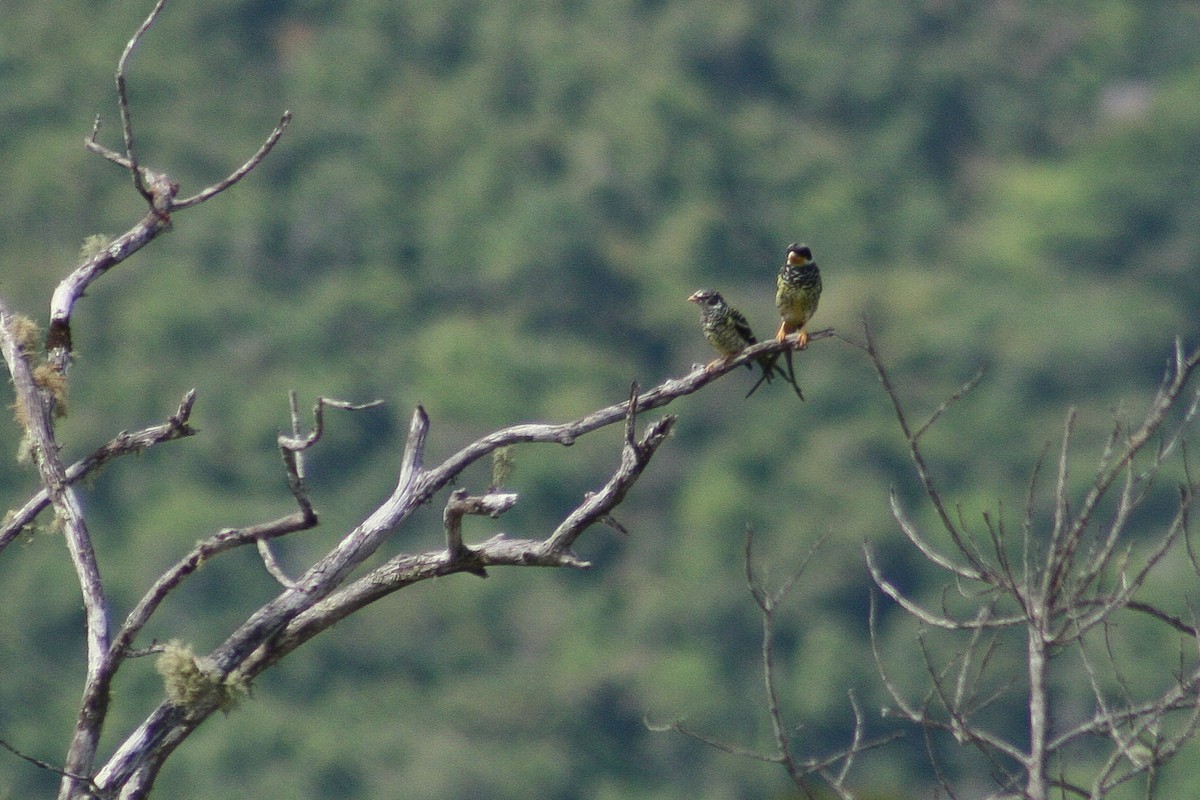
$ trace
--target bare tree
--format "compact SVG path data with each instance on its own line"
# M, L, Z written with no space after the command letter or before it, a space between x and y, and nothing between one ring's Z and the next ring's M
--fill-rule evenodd
M875 609L872 605L872 640L880 673L894 705L886 714L917 725L924 733L945 794L957 798L955 783L940 767L945 734L981 754L996 783L992 797L1032 800L1071 796L1096 800L1140 779L1142 796L1155 797L1159 772L1195 734L1200 718L1200 634L1194 612L1182 599L1171 609L1147 599L1148 582L1174 558L1200 570L1188 540L1188 516L1199 488L1183 441L1200 408L1200 390L1187 390L1200 362L1200 349L1186 353L1180 343L1144 418L1134 427L1115 422L1093 474L1080 492L1073 485L1069 469L1076 419L1074 408L1067 413L1048 502L1043 500L1042 459L1032 472L1017 530L1006 522L1002 509L971 527L962 509L949 505L922 451L922 438L944 413L979 383L978 374L918 425L911 423L868 328L864 345L903 430L922 492L948 540L940 544L916 526L894 491L890 507L902 533L926 561L945 574L949 582L936 603L921 603L902 592L886 574L873 547L864 547L874 584L920 624L919 647L930 681L927 691L915 699L890 673L875 630ZM1157 684L1146 687L1146 659L1121 647L1129 631L1160 625L1181 639L1178 655L1158 662ZM1178 481L1172 509L1158 526L1138 512L1168 475ZM1023 733L1012 736L988 714L1023 708ZM953 638L948 656L930 640L938 630Z
M467 572L484 578L493 566L588 568L589 564L571 549L585 529L610 517L671 431L676 417L664 416L636 433L636 416L701 389L731 371L766 354L784 353L792 344L765 342L714 368L700 367L642 393L635 382L629 397L564 424L513 424L480 438L433 466L423 461L431 421L423 407L413 411L393 493L297 577L286 576L271 551L271 541L318 524L305 479L304 454L321 440L327 409L356 410L371 406L318 397L307 431L295 395L290 402L291 430L277 440L295 512L251 527L222 529L198 543L147 588L122 622L115 622L84 511L73 486L111 459L196 434L188 422L197 395L189 391L166 422L134 433L121 432L78 463L64 464L54 422L62 414L73 349L71 322L73 309L90 285L166 231L174 214L210 200L250 174L280 140L291 118L287 111L256 154L226 178L189 197L179 199L180 186L167 173L148 169L138 158L126 84L126 68L134 50L159 17L166 0L160 0L129 41L117 64L116 81L123 147L118 152L99 143L99 117L85 146L124 170L149 209L127 232L88 256L58 284L50 302L48 331L43 345L35 322L14 314L0 300L0 346L14 386L16 415L42 486L0 526L0 553L42 514L51 512L66 541L79 585L85 616L87 666L78 718L61 767L24 755L18 743L0 742L0 746L62 777L59 798L145 798L167 758L213 712L232 709L257 675L336 622L391 593L428 578ZM475 546L463 542L460 522L465 514L500 516L520 499L497 484L475 495L461 488L448 494L444 514L445 548L396 556L368 569L367 563L385 540L473 464L521 443L572 444L580 437L614 424L624 424L624 440L610 475L544 535L525 538L498 534ZM211 652L199 656L181 641L141 643L142 631L164 602L197 568L238 547L256 546L265 570L279 582L281 592L250 615ZM119 735L112 753L100 753L100 741L108 720L114 678L128 659L157 652L167 697L134 729ZM825 330L811 335L813 341L830 336Z

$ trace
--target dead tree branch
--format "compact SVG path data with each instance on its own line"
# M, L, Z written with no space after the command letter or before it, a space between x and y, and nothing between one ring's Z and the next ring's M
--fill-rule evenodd
M195 391L191 389L182 400L176 412L164 423L131 433L123 431L107 443L65 469L66 484L71 485L95 473L111 460L119 456L141 452L158 444L194 435L195 431L189 424L191 410L196 398ZM47 490L43 488L36 493L20 508L9 512L0 528L0 552L24 530L33 524L38 515L51 504Z

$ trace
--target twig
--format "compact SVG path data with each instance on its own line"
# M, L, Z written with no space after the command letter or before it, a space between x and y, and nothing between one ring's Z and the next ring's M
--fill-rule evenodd
M310 517L315 525L316 514L309 496L305 478L304 453L321 439L324 431L324 409L328 407L351 411L359 411L381 406L383 401L379 400L358 404L322 396L318 397L312 411L314 419L313 428L307 433L302 433L297 396L294 389L289 394L289 407L292 430L290 435L280 434L276 439L284 465L290 491L302 512Z
M775 656L775 638L774 627L776 611L795 585L814 554L824 541L824 537L809 549L798 568L775 590L767 589L756 575L753 556L753 530L747 527L745 539L743 565L747 588L759 609L761 621L760 658L769 719L771 723L774 751L770 753L756 752L700 733L677 721L661 724L643 723L652 731L674 731L728 754L782 765L796 789L806 797L814 797L807 777L818 774L836 794L845 800L852 800L853 794L844 784L857 754L881 745L896 738L898 733L865 743L862 713L852 691L849 696L855 722L851 745L828 756L799 760L795 753L778 690L778 667ZM840 768L835 772L830 769L840 762Z
M267 571L282 586L286 589L294 589L296 585L294 580L289 578L279 564L270 546L269 539L260 538L256 540L256 547Z
M893 409L909 447L910 455L916 467L919 480L926 495L929 499L944 527L951 537L955 546L975 571L982 574L987 571L985 564L980 561L973 548L968 545L947 511L933 479L919 444L919 436L927 426L922 427L918 433L914 433L906 416L897 391L892 383L877 347L869 324L864 318L863 325L866 344L862 345L851 342L866 352L892 405ZM978 381L972 379L959 390L960 396ZM939 417L942 413L940 408L934 415Z
M709 736L687 726L680 719L664 723L655 723L643 718L643 723L649 731L658 733L669 732L678 733L722 752L739 757L775 764L781 763L778 753L763 753L738 746ZM829 763L836 763L837 759L833 757Z
M189 424L190 413L196 397L195 390L190 390L184 397L177 410L166 423L149 427L133 433L122 432L92 453L66 468L65 477L67 485L72 485L97 471L110 460L120 456L139 452L158 444L193 435L195 431ZM0 552L15 539L50 503L48 491L43 487L20 508L10 513L0 527Z
M1175 372L1164 377L1164 382L1151 405L1151 409L1143 423L1128 438L1125 450L1117 460L1099 473L1082 502L1073 524L1066 536L1068 540L1077 538L1090 522L1096 507L1121 472L1159 431L1166 419L1168 413L1175 404L1190 380L1192 374L1200 364L1200 347L1185 356L1181 344L1176 341ZM1186 412L1181 428L1190 425L1200 407L1200 390Z
M285 110L278 123L258 150L240 167L223 180L202 190L196 194L174 203L174 210L182 209L200 204L231 187L251 172L264 160L281 138L292 117L291 110Z
M913 440L920 439L951 407L978 386L985 375L985 370L981 368L976 374L948 397L913 434Z
M37 767L88 785L92 788L97 788L87 774L75 774L40 759L31 756L21 751L3 739L0 739L0 747L18 757Z
M158 0L152 10L128 42L119 59L116 74L116 82L125 153L129 163L128 167L137 190L151 205L155 206L155 198L143 181L142 171L138 167L126 81L126 72L129 60L142 38L154 23L164 7L167 0Z

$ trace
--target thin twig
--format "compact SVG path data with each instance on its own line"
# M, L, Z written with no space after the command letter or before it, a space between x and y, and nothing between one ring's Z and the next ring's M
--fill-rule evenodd
M893 517L906 537L930 562L963 579L985 581L988 576L975 569L959 566L938 552L921 537L913 524L908 519L901 508L897 492L893 486L889 493L889 501Z
M873 549L865 542L862 548L871 577L878 588L900 605L909 614L929 626L947 630L975 630L978 623L974 620L959 620L949 616L936 614L909 599L891 582L883 574L877 563ZM994 628L1007 627L1021 624L1026 620L1022 614L1013 616L990 618L985 623L987 627Z
M66 468L65 476L67 485L72 485L96 472L111 460L123 455L138 453L158 444L194 435L195 431L189 424L190 413L196 397L194 388L186 394L175 413L165 423L149 427L133 433L122 432L100 448ZM49 493L43 487L20 508L9 513L0 527L0 552L26 528L31 525L36 517L50 505Z
M174 209L182 209L200 204L231 187L245 177L261 163L279 141L292 118L292 113L289 109L282 113L281 119L255 154L250 157L244 164L223 180L191 196L178 201L174 203Z
M142 38L154 23L165 6L166 0L158 0L151 12L138 28L126 45L119 59L116 74L116 83L118 95L118 104L121 122L125 153L128 160L128 167L136 189L151 206L155 206L155 198L143 179L142 171L139 167L136 153L126 80L126 73L129 60Z
M910 451L910 455L916 467L919 481L955 546L975 571L982 574L987 568L978 558L973 548L966 543L961 532L952 520L934 483L916 434L912 430L896 389L892 383L877 347L869 324L864 318L863 325L866 345L854 344L866 352L890 401ZM973 384L969 381L964 388Z
M0 747L16 756L37 767L67 778L83 783L95 790L96 786L89 775L83 774L75 774L47 762L24 753L3 739L0 739Z
M913 434L913 439L918 440L956 403L962 399L975 388L981 382L985 375L985 370L981 368L975 375L950 395Z

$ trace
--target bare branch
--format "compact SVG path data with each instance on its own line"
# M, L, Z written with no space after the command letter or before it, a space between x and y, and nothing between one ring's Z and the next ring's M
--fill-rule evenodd
M174 209L184 209L204 202L231 187L247 175L261 163L279 141L292 118L291 110L284 110L280 120L256 153L252 156L240 167L223 180L207 188L196 194L174 203Z
M791 746L777 687L777 667L774 656L774 617L776 605L769 592L761 588L757 595L771 598L766 602L760 602L762 631L760 643L764 685L767 702L767 710L772 728L772 732L780 762L785 768L795 787L807 792L803 774L796 762ZM747 544L747 556L751 550Z
M914 441L918 439L934 425L941 417L947 411L956 403L978 386L985 374L985 370L981 368L976 374L948 397L913 434Z
M606 517L623 499L627 491L638 478L659 446L666 438L676 422L676 417L668 415L650 426L640 443L634 439L634 420L639 408L638 387L635 382L631 388L630 398L626 405L625 444L623 448L620 468L603 488L591 496L564 520L547 541L548 548L555 552L566 552L580 534L594 523Z
M428 578L500 565L570 567L579 568L589 566L568 549L581 532L593 523L607 519L666 438L675 420L669 416L651 425L641 440L632 439L632 416L645 407L634 386L630 400L619 406L627 423L621 463L603 489L588 495L546 540L512 539L501 534L468 549L457 535L460 551L452 556L450 549L396 557L345 587L341 585L351 572L376 550L385 537L450 478L447 462L462 468L493 449L535 432L534 440L558 441L564 431L570 441L581 428L580 421L566 426L516 426L517 433L508 428L510 439L492 434L468 449L471 459L455 457L431 471L421 465L430 421L422 408L416 408L401 463L400 478L393 494L325 556L294 581L289 580L281 594L256 612L207 658L221 678L237 671L240 681L247 681L291 651L357 609L399 589ZM124 742L96 779L101 786L148 786L164 758L215 708L189 709L185 716L167 702L154 711ZM124 648L167 593L206 558L232 547L287 532L282 526L266 530L227 531L201 546L160 581L141 603L121 633ZM474 510L496 515L511 505L516 496L494 493L477 497L453 497L448 520L452 529L454 516ZM287 519L297 526L315 524L302 513ZM605 422L594 414L584 419L592 431ZM687 393L697 386L668 381Z
M66 484L72 485L97 471L109 461L120 456L139 452L158 444L194 435L195 431L188 424L192 407L196 397L194 389L186 395L175 413L163 424L149 427L133 433L123 432L87 456L66 468L65 474ZM48 493L44 487L20 508L9 513L0 527L0 552L27 527L32 524L35 518L51 504Z
M900 506L894 486L888 495L893 517L909 541L931 562L954 574L963 579L985 581L987 576L977 570L958 566L935 550L921 538L912 523L908 520Z
M1134 473L1133 465L1129 464L1123 473L1125 477L1117 501L1117 505L1114 517L1100 546L1094 549L1076 580L1075 596L1081 596L1099 580L1102 574L1109 566L1115 550L1131 514L1140 502L1140 498L1134 496L1139 484Z
M291 436L279 435L279 446L291 452L300 453L310 448L319 441L324 431L324 409L328 407L342 410L357 411L378 407L385 403L381 399L359 404L318 395L312 411L314 422L312 430L306 434L302 434L296 395L293 389L289 394L289 405L291 413L292 429ZM297 472L302 476L304 471L300 467Z
M1136 601L1130 601L1124 605L1129 610L1144 613L1162 622L1191 637L1200 638L1200 631L1195 624L1186 622L1177 615L1170 614L1147 603Z
M924 718L924 714L907 701L903 693L895 682L890 677L879 648L878 624L878 601L875 592L871 591L868 595L869 600L868 619L868 629L872 652L877 671L886 690L899 709L898 714L888 707L883 707L882 712L885 717L892 716L898 716L908 721L919 725Z
M535 442L556 443L569 447L579 436L626 419L630 408L628 400L598 410L571 422L559 424L520 424L501 429L477 440L448 458L440 465L423 473L421 493L433 494L443 488L464 469L481 458L488 457L496 449L514 444ZM693 393L762 355L782 352L794 347L794 342L770 339L746 349L727 362L718 364L709 369L703 365L697 365L689 374L677 379L670 379L637 396L634 413L642 413L665 406L679 398ZM833 332L830 328L810 333L809 343L832 337Z
M1126 446L1120 457L1107 468L1099 473L1081 504L1073 525L1066 538L1075 539L1089 523L1096 507L1121 472L1159 431L1166 420L1168 414L1178 400L1200 362L1200 347L1185 356L1178 340L1176 346L1174 373L1167 375L1152 404L1148 415L1141 425L1129 436ZM1200 407L1200 389L1188 409L1180 429L1190 425Z
M853 690L847 692L854 719L853 734L851 745L847 750L846 757L841 768L833 779L829 781L835 788L844 786L857 754L863 751L863 733L865 729L863 716L861 707Z
M1068 515L1068 457L1071 438L1077 414L1073 406L1068 411L1061 442L1054 505L1054 520L1045 556L1048 562L1043 569L1043 580L1041 588L1041 599L1046 602L1055 592L1055 587L1062 576L1061 572L1069 567L1071 555L1074 551L1079 537L1072 537L1063 541Z
M905 597L894 584L887 580L877 565L873 549L865 542L862 547L869 571L875 584L907 612L929 626L947 630L974 630L981 624L990 628L1008 627L1024 622L1024 616L1014 616L989 618L981 622L977 620L957 620L948 616L935 614Z
M84 141L85 147L90 151L98 154L115 164L127 170L132 170L132 164L128 158L100 143L97 138L101 128L101 117L98 113L94 120L93 127L90 134Z
M180 187L166 176L154 174L145 185L154 197L153 208L127 232L113 241L105 250L92 256L59 283L51 297L49 329L47 333L46 347L51 365L64 374L69 364L72 347L70 320L75 303L95 280L145 246L169 227L170 223L168 212L173 198Z
M966 598L965 580L981 581L992 587L973 622L957 620L945 609L939 614L909 600L883 576L869 547L863 547L869 570L877 586L924 626L970 631L970 638L945 668L939 668L922 632L918 638L932 686L924 706L909 702L885 671L875 628L875 597L871 607L871 644L881 678L898 709L884 710L923 728L937 769L933 732L943 731L974 745L988 760L1000 790L996 797L1048 800L1050 789L1098 800L1120 785L1142 775L1152 797L1158 771L1200 727L1200 668L1185 669L1182 656L1175 683L1150 700L1137 700L1109 638L1113 614L1125 608L1157 619L1197 641L1197 625L1161 608L1135 599L1154 571L1182 537L1195 564L1188 539L1188 516L1198 490L1187 463L1184 432L1195 420L1200 404L1200 390L1170 429L1167 417L1180 407L1188 380L1200 363L1200 349L1186 356L1177 342L1174 370L1165 377L1144 420L1131 434L1118 422L1108 437L1094 477L1079 507L1072 510L1069 461L1076 419L1074 408L1068 413L1059 443L1050 522L1044 537L1037 530L1037 482L1046 454L1038 459L1028 485L1021 527L1022 563L1019 577L1009 560L1003 516L983 515L999 571L992 570L967 536L965 520L951 521L915 440L930 424L913 434L867 329L867 350L891 399L925 492L963 556L979 569L977 574L942 555L923 540L892 498L893 515L905 536L929 562L946 571ZM994 634L984 650L983 631L1016 626L1024 627L1028 724L1026 746L982 729L971 718L1001 694L981 699L987 664L1000 641ZM1134 511L1150 496L1150 485L1176 450L1183 452L1186 481L1180 488L1174 516L1148 545L1137 568L1130 563L1135 544L1122 542ZM1050 691L1054 655L1073 642L1079 649L1096 709L1090 718L1061 732L1052 731L1051 720L1058 718ZM1084 738L1100 737L1111 742L1105 761L1093 774L1090 788L1053 773L1052 763L1070 764ZM1104 638L1107 663L1120 692L1120 702L1114 702L1085 646L1085 637L1098 626ZM1121 478L1122 483L1112 502L1114 512L1105 530L1087 539L1101 501ZM1021 609L1013 617L993 618L994 603L1008 599ZM1134 464L1138 454L1155 436L1164 440L1144 466ZM1080 547L1091 541L1084 563L1077 563ZM1175 717L1170 736L1162 732L1169 715ZM940 704L946 715L931 713L930 700ZM956 669L952 688L946 672ZM954 796L944 776L942 789Z
M126 72L129 60L142 38L154 23L164 7L167 0L158 0L151 12L134 33L120 56L116 73L116 82L125 153L129 163L129 168L136 190L154 207L155 197L143 181L142 171L139 169L134 140L126 80Z
M864 726L861 711L853 692L848 693L855 720L851 745L831 755L800 760L796 755L784 714L778 688L778 667L775 655L775 616L781 602L786 598L825 537L811 547L796 570L775 590L768 589L756 576L753 564L753 531L747 528L744 549L744 566L747 588L759 609L761 621L760 656L768 717L771 723L774 752L766 754L737 746L700 733L676 721L660 725L645 722L648 729L658 732L669 731L680 733L729 754L782 765L796 789L808 798L814 796L808 784L810 775L819 775L836 794L845 800L852 800L854 794L846 787L845 782L857 754L894 740L900 734L893 734L868 742L864 741ZM840 761L840 769L832 770Z
M463 514L485 515L496 518L509 509L518 501L518 495L514 493L491 493L481 496L469 496L467 489L459 488L451 493L446 505L443 516L447 539L447 556L450 562L462 566L463 570L486 578L487 574L485 567L480 563L476 552L463 543L461 529Z
M273 646L289 649L302 643L359 608L419 581L466 570L466 566L533 566L586 568L590 565L570 552L569 546L588 526L604 520L641 473L654 451L666 438L675 418L668 416L651 426L641 441L623 448L621 463L605 487L585 497L546 540L514 539L500 534L471 549L470 563L451 557L448 550L396 557L302 613ZM515 501L516 495L497 493L474 498L483 514L503 513Z
M286 589L294 589L296 585L294 580L290 579L279 564L270 546L269 539L259 538L256 542L256 547L267 571L282 586Z
M380 406L383 401L377 400L362 404L358 404L319 396L313 408L314 425L312 430L306 434L302 433L297 397L294 390L289 393L289 406L292 428L291 436L280 434L276 439L285 467L289 488L300 509L315 525L317 516L309 495L304 475L304 453L319 441L324 431L324 408L329 407L351 411L358 411ZM265 561L269 571L271 566ZM260 545L260 553L264 547Z
M870 359L889 399L906 440L921 485L956 547L976 572L985 573L987 568L979 559L951 518L934 483L918 441L919 433L914 433L909 423L898 394L891 380L875 343L869 323L864 319L865 344L850 343L864 350ZM974 379L963 386L958 392L963 393L974 385ZM934 415L940 416L941 408ZM926 426L919 431L924 432Z
M135 638L169 594L204 563L217 555L247 544L255 544L267 570L289 591L299 590L296 582L286 576L269 548L269 539L312 528L318 523L299 470L298 454L318 441L323 431L321 409L326 405L353 411L372 406L378 403L360 405L320 397L314 412L316 419L314 431L306 436L279 436L280 447L288 477L288 483L299 508L297 512L268 523L242 528L224 530L197 545L192 551L158 579L129 615L115 637L95 681L97 695L108 695L112 681L124 660L136 653L132 646ZM190 410L192 395L185 399L185 407ZM297 415L293 412L293 427L299 426ZM294 397L291 406L295 412Z
M72 347L70 320L74 304L93 281L143 247L171 226L171 212L200 204L237 183L260 164L279 141L291 118L291 112L286 110L264 143L248 161L223 180L183 200L175 200L181 186L167 175L140 166L137 153L127 83L127 71L130 59L145 35L157 20L167 1L158 1L127 43L119 59L115 76L124 151L123 156L97 141L101 125L100 116L96 117L90 134L85 140L85 147L129 172L135 188L150 206L148 213L126 233L112 242L106 250L88 259L58 285L51 300L50 321L46 345L52 365L64 375L69 364Z

